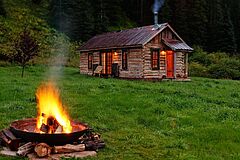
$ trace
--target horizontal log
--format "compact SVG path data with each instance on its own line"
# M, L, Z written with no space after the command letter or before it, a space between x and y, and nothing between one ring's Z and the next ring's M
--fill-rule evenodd
M50 155L51 153L52 148L48 145L44 143L40 143L36 145L34 149L35 153L39 156L37 157L45 157Z
M61 146L54 146L53 149L53 153L69 153L76 152L80 152L85 150L85 144L74 145L68 144L67 145Z
M34 148L36 144L32 142L28 142L30 143L27 143L18 148L17 155L21 156L25 156L24 157L28 154L32 152L33 152Z
M8 129L4 129L0 134L0 138L2 139L3 144L10 148L12 151L17 151L18 148L21 141L21 139L15 137L12 132Z

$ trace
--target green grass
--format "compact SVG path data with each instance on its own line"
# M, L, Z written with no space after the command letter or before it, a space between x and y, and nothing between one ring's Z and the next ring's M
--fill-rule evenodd
M203 78L192 78L192 82L160 82L130 81L114 79L102 79L80 75L78 68L65 68L61 79L58 83L61 91L64 104L68 106L68 112L72 118L88 123L97 132L101 134L107 145L107 147L99 152L97 157L91 159L165 159L240 159L240 81L222 80L218 80ZM24 78L20 78L21 70L19 67L0 67L0 129L6 128L13 120L36 116L35 92L37 88L46 78L46 74L47 68L43 66L33 66L26 69L26 74Z

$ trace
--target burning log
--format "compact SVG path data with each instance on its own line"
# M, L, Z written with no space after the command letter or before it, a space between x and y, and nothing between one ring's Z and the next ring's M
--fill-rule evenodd
M34 150L38 156L39 157L45 157L50 155L51 153L52 148L48 145L44 143L40 143L36 145L34 149Z
M67 153L78 152L85 151L85 144L74 145L68 144L67 145L61 146L54 146L53 148L53 152L56 153Z
M3 144L4 145L5 145L11 149L13 151L17 151L18 148L20 143L21 139L15 137L9 129L4 129L0 134L0 138L3 140L1 140Z
M25 156L30 153L33 152L34 147L36 144L32 142L28 142L30 143L27 143L18 148L17 155L21 156Z
M58 122L53 116L51 116L47 118L47 124L42 123L40 130L45 133L52 134L57 133L55 132L62 133L62 129L63 131L62 127ZM43 118L45 115L43 112L42 114Z

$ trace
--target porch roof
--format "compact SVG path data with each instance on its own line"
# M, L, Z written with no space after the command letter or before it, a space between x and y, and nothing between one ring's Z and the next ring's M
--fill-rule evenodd
M168 39L163 39L163 43L170 48L175 51L180 51L184 50L185 51L192 52L193 50L193 48L189 47L186 43L178 40Z

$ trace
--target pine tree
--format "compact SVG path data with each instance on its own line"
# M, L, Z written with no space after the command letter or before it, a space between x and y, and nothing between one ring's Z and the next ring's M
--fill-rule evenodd
M225 3L228 3L231 9L230 11L231 17L233 23L235 36L237 45L237 52L240 53L240 29L239 31L240 25L240 1L238 0L233 0L229 1L228 2L226 1Z
M99 34L105 32L109 31L108 30L109 25L110 27L110 22L108 17L107 16L106 9L108 4L103 0L92 0L91 3L93 5L94 9L94 35Z
M229 9L225 3L223 3L223 0L213 0L209 2L209 22L208 27L209 25L208 32L208 50L212 52L215 51L222 51L226 52L233 53L236 51L236 43L234 35L234 31L230 15Z
M0 15L5 16L6 16L6 12L4 7L3 0L0 0Z
M85 0L52 0L50 6L50 22L54 28L55 28L60 31L65 33L73 40L81 40L85 41L90 38L93 34L94 27L93 10L92 6L90 2Z
M199 45L203 47L206 45L207 31L207 21L208 23L207 14L207 1L205 0L190 0L192 1L188 3L190 4L189 11L188 20L187 20L189 23L189 31L188 29L190 44Z
M173 26L177 32L186 42L190 43L189 26L190 23L188 18L190 14L189 12L190 4L187 0L180 0L182 1L177 0L173 0L173 21Z
M159 15L160 13L160 22L163 23L167 22L168 23L171 25L173 25L174 22L173 17L174 12L173 8L174 4L173 6L174 1L172 0L165 0L165 2L162 8L162 10L161 8Z

